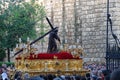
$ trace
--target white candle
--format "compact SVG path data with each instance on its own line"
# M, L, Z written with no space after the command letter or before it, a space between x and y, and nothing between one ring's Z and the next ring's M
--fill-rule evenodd
M72 45L71 46L70 44L69 49L72 49Z
M19 43L21 43L21 38L19 38Z
M77 43L79 43L79 39L77 39Z
M18 44L16 44L16 48L18 48Z
M30 40L28 36L27 38L27 42L31 41Z
M63 46L61 44L60 49L63 49Z
M67 43L67 40L65 40L65 43Z

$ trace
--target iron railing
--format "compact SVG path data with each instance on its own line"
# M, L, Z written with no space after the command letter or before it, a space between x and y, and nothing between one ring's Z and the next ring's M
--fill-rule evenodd
M120 45L119 47L120 43L119 40L117 36L118 35L115 35L112 29L112 24L111 15L109 13L109 0L107 0L107 22L106 35L106 66L107 70L111 70L112 71L118 68L120 68ZM115 44L110 44L108 34L109 30L108 32L109 29L110 28L111 32L113 38L115 42ZM110 26L109 28L109 24Z

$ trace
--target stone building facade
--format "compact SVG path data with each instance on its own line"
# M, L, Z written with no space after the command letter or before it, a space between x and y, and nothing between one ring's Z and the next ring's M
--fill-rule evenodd
M107 16L106 18L107 12L107 0L40 0L40 2L39 3L45 6L45 8L48 18L50 18L50 19L54 26L58 26L59 28L59 34L61 38L63 44L69 44L69 46L72 45L76 44L82 46L82 49L83 47L85 53L84 60L87 61L105 61L106 45L106 26ZM119 16L120 12L120 0L110 0L110 11L111 17L113 21L113 29L116 35L117 33L118 37L120 33L120 20ZM109 28L109 40L113 42L115 41L113 40Z

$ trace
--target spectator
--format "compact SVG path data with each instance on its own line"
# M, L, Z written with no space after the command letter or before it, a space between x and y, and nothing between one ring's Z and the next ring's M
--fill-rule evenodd
M30 77L28 73L25 73L24 76L24 80L29 80Z
M81 80L85 80L87 79L83 76L82 75Z
M33 76L35 77L32 77L28 80L45 80L39 76Z
M86 73L86 80L90 80L90 73Z
M116 69L116 70L112 72L110 79L111 80L120 80L120 69Z
M96 80L98 78L96 76L92 76L91 79L92 80Z
M104 70L102 71L104 80L110 80L110 70Z
M4 72L0 75L2 76L2 80L9 80L8 76L6 72Z
M104 80L104 78L101 70L98 70L97 79L98 80Z
M22 72L21 71L17 71L14 76L14 80L22 80Z
M3 67L2 71L2 75L1 73L2 80L9 80L7 72Z

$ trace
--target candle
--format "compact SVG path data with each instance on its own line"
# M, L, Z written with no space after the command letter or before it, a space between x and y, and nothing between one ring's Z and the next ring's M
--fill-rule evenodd
M18 44L16 44L16 48L18 48Z
M63 46L61 44L60 49L63 49Z
M79 39L77 39L77 43L79 43Z
M65 43L67 43L67 40L65 40Z
M28 36L27 38L27 42L31 41L30 40Z
M19 43L21 43L21 38L19 38Z

